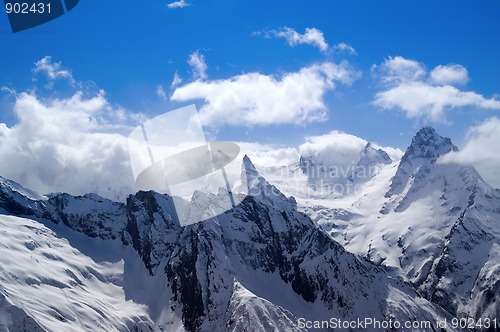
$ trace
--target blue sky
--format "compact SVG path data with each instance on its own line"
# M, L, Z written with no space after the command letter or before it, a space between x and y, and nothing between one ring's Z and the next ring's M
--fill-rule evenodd
M132 111L159 114L178 105L158 100L156 90L157 85L169 86L175 70L185 79L189 79L190 69L186 62L189 55L198 49L204 55L208 67L207 74L210 79L227 78L238 74L256 71L267 74L278 74L283 71L294 71L314 62L347 59L363 74L363 78L342 91L342 97L326 96L331 113L329 121L314 128L343 130L388 145L405 146L409 137L421 123L390 112L381 112L369 105L376 82L370 80L369 69L374 64L379 64L392 55L420 61L429 68L441 64L457 63L467 68L471 80L466 87L488 97L500 91L500 48L496 42L498 38L500 5L497 1L474 2L466 1L441 2L427 1L214 1L187 1L192 5L182 8L168 9L166 1L147 1L139 5L135 2L93 1L80 2L75 10L56 20L31 30L15 34L10 33L6 16L2 16L0 41L4 49L0 66L2 84L20 89L30 86L32 64L48 54L71 70L78 80L91 80L108 92L109 99ZM304 28L316 28L324 33L325 40L330 44L347 43L356 49L357 56L341 54L326 55L310 45L298 45L292 48L282 39L268 39L251 36L252 32L277 29L285 26L304 34ZM461 138L467 125L480 121L484 115L472 111L462 116L461 111L447 113L452 125L434 125L444 134ZM311 133L307 128L286 126L286 131ZM400 143L400 132L405 133Z
M150 0L143 2L121 1L82 1L69 13L44 25L15 34L11 33L6 14L0 15L0 87L0 121L10 128L20 121L13 110L21 92L26 91L45 101L68 98L78 90L89 90L88 98L102 89L111 108L148 118L194 102L204 115L211 137L221 140L245 141L288 146L300 146L305 136L325 134L333 130L340 130L383 145L405 149L416 131L424 124L433 125L441 134L452 138L457 145L474 150L472 145L490 144L499 133L492 129L500 111L500 47L498 43L500 1L298 1L184 0L180 6L168 6L169 1ZM51 77L39 61L48 55L47 65L70 74ZM306 86L303 92L312 102L290 101L301 84ZM256 106L248 100L252 95L252 88L262 105ZM239 100L225 101L227 90L236 95ZM288 79L291 91L280 90ZM172 87L175 74L183 81ZM221 105L235 109L228 113L220 109ZM263 89L259 82L267 80L269 89ZM289 113L272 102L289 107ZM321 105L304 111L316 101ZM137 121L140 117L131 116L126 119Z

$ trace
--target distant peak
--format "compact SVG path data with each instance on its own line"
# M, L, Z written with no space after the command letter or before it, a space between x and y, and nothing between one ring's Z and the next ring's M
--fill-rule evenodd
M4 191L6 193L14 193L14 192L23 196L33 201L42 200L42 201L47 199L47 197L39 194L36 192L26 188L14 181L0 176L0 192Z
M243 158L243 170L248 173L258 173L254 165L250 159L246 154Z
M250 187L252 182L256 179L259 178L259 173L250 159L246 154L243 158L241 168L241 176L240 176L242 183L246 189Z
M247 157L249 156L245 154L243 158L243 162L246 163L250 162L251 164L251 161L249 157Z
M380 148L378 149L374 148L370 142L368 142L365 147L360 154L360 160L357 165L365 165L386 164L390 164L392 161L388 154Z

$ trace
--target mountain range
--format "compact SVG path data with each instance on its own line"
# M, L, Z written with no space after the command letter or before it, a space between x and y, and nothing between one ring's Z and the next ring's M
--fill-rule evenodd
M0 331L71 331L94 330L119 331L238 331L373 330L401 331L406 329L393 323L415 322L414 326L405 330L424 331L454 330L450 324L445 329L439 323L468 318L478 321L500 317L500 261L499 248L500 192L487 184L472 167L441 163L440 157L457 149L450 140L442 137L429 127L424 127L416 134L402 158L393 161L383 149L367 143L354 157L333 151L303 155L294 165L278 168L255 166L246 155L242 161L240 187L232 190L241 203L232 209L227 207L227 191L221 188L217 194L196 192L184 208L186 215L203 219L203 215L218 215L182 228L175 220L172 201L180 199L152 191L139 191L124 202L115 202L94 194L79 196L57 193L42 196L8 179L0 178ZM327 326L303 323L327 321ZM374 322L393 324L377 326ZM475 324L477 330L488 328ZM338 322L359 324L346 326Z

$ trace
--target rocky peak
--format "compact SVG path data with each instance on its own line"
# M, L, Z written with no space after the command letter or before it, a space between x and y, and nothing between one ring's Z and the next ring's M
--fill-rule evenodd
M275 186L271 184L259 173L249 157L245 155L242 162L241 179L242 186L239 190L243 192L265 204L275 205L276 202L280 202L285 206L294 208L297 204L293 198L288 198L279 190Z
M388 154L384 150L380 149L375 149L369 141L365 147L360 154L360 160L357 165L374 164L388 164L392 163L392 161Z
M410 145L402 158L402 163L410 159L421 158L430 160L434 162L441 156L452 151L458 151L458 148L452 143L450 138L441 137L431 126L425 126L417 132L415 136L414 136Z
M411 179L418 178L425 179L426 175L435 164L438 158L452 151L458 151L458 148L452 143L450 139L440 136L431 126L426 126L419 130L413 138L411 143L402 158L396 173L392 180L390 188L386 195L388 197L402 193L405 187Z

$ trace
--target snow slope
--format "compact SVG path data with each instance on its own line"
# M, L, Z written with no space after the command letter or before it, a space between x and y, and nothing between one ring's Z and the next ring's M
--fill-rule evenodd
M101 261L93 259L91 255L80 251L69 241L39 222L33 220L4 215L0 215L0 300L0 331L28 330L33 331L94 331L98 330L115 331L149 331L155 329L155 324L149 317L146 307L127 298L127 291L124 287L124 260L118 256L109 261L105 260ZM108 251L105 255L112 256L109 251L122 253L134 256L133 252L122 247L121 243L111 242L98 243L99 249ZM89 246L94 245L91 241L87 241Z

